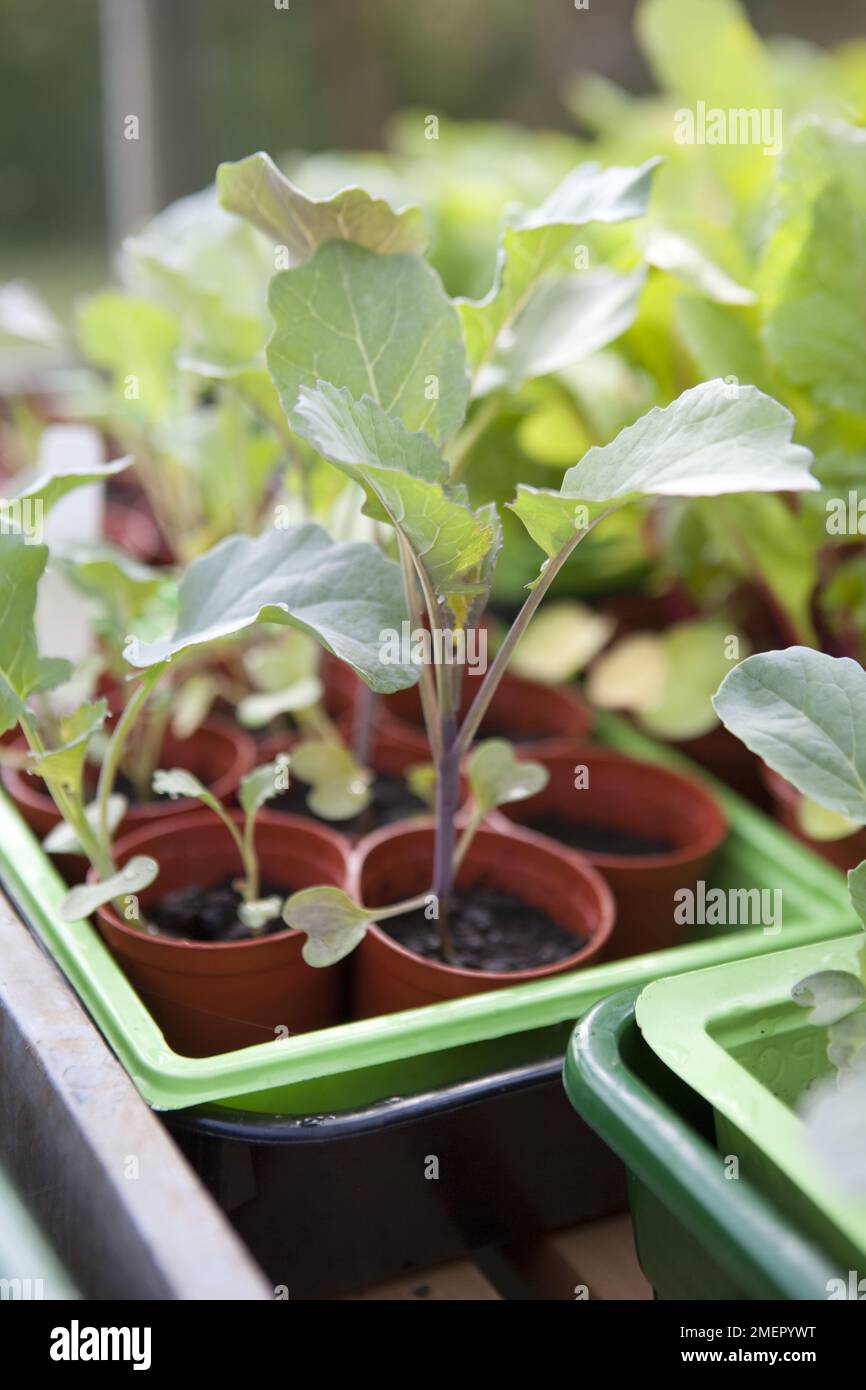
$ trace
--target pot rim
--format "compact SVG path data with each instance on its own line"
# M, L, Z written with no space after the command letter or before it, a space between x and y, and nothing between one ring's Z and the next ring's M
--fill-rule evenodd
M106 925L137 942L152 941L161 947L180 951L211 952L245 951L259 946L304 935L301 931L289 927L263 936L232 942L204 942L172 938L160 932L150 933L133 928L123 921L110 902L97 909L95 915L101 916ZM228 841L228 831L215 814L205 807L174 818L164 825L157 823L139 828L121 837L113 847L117 860L147 851L153 840L169 835L173 838L179 834L204 827L223 832ZM259 812L256 819L256 829L266 826L289 833L300 830L324 841L342 856L346 879L351 871L352 850L344 836L305 817L279 813L268 813L266 809ZM239 808L227 808L231 819L238 825L243 825L244 815ZM99 880L92 866L87 875L88 884Z
M207 716L185 742L192 742L201 729L216 734L233 747L232 765L207 787L220 799L233 794L240 779L257 764L257 749L254 737L224 716L211 714ZM36 780L22 768L7 765L0 768L0 779L11 797L31 809L54 815L59 822L62 817L49 793L38 786ZM199 804L193 797L165 798L139 804L129 804L123 820L132 816L135 827L146 829L148 820L155 826L166 812L174 818L192 812ZM18 734L13 741L12 747L28 748L24 734Z
M619 854L582 849L569 851L587 859L591 864L602 869L632 870L673 868L685 865L716 850L729 833L729 822L722 806L710 790L699 782L673 769L642 759L638 759L601 745L572 742L569 748L538 756L535 760L545 765L564 757L590 758L609 767L627 765L638 770L638 776L651 778L654 785L664 784L694 805L699 803L715 824L670 851L638 855ZM505 821L519 834L547 840L554 839L531 825L513 819L500 807L492 815Z
M420 964L437 974L494 983L527 983L571 970L588 958L597 956L613 932L616 918L616 905L613 893L601 875L588 860L575 852L565 850L555 841L540 835L524 837L513 835L510 821L507 829L486 822L478 829L465 861L471 864L473 851L479 839L517 839L557 859L595 892L599 920L587 923L588 938L578 951L549 965L515 971L474 970L430 960L403 947L371 920L367 928L367 935L409 961ZM358 896L363 865L368 853L382 843L405 834L427 833L432 835L435 830L435 820L429 816L408 821L393 822L372 832L359 841L352 852L350 895Z

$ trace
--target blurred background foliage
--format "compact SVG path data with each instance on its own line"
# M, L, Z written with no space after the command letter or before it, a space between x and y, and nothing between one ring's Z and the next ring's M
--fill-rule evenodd
M632 29L634 0L589 0L589 9L578 11L571 0L288 0L288 9L277 9L273 0L73 0L0 0L0 279L25 277L64 318L75 294L96 286L104 276L112 233L107 212L104 113L106 7L143 7L156 38L159 60L160 192L163 203L208 183L218 162L264 147L291 164L293 152L397 148L408 152L424 138L423 116L479 121L505 120L533 130L584 132L617 91L598 81L575 98L574 79L587 71L638 94L652 85ZM863 35L863 0L752 0L747 8L757 31L828 46ZM469 161L457 195L476 203L475 246L464 247L465 262L452 265L454 291L483 290L489 267L481 262L487 170L502 163L501 148L493 160L483 139L436 151L444 159ZM516 194L544 195L559 167L553 134L550 162L539 168L537 146L522 148L519 137L505 129L497 139L508 144ZM702 0L694 0L694 30L682 38L692 51L700 46ZM335 166L324 161L306 172L330 186ZM491 246L501 207L489 206Z

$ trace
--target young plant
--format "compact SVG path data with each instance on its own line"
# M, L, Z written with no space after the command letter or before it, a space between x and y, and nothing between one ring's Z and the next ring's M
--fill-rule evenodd
M279 915L283 899L279 896L261 897L261 883L255 843L255 826L257 814L263 805L288 787L289 758L281 755L271 763L260 765L241 780L238 797L244 816L243 830L239 831L232 817L216 797L191 773L183 769L156 770L153 780L154 792L174 798L189 797L198 799L219 817L234 841L243 869L243 877L234 883L242 898L238 911L239 918L253 935L260 933L269 922Z
M118 770L149 696L180 656L265 623L293 626L311 635L350 665L371 688L391 693L417 681L417 669L410 664L382 664L379 635L383 627L399 626L405 615L400 569L373 546L362 543L337 544L313 522L252 537L230 536L191 565L179 585L176 628L168 637L150 643L134 637L127 646L126 659L143 673L111 732L103 754L94 804L85 804L83 773L88 747L105 722L106 701L85 702L62 720L57 739L47 741L35 708L39 695L69 677L69 664L40 657L33 625L38 583L49 555L45 546L29 545L17 531L0 533L0 733L20 725L30 747L30 770L43 777L71 835L101 879L87 890L88 911L122 893L131 893L153 881L153 860L140 867L141 882L133 883L134 865L117 873L111 851L112 833L125 808L113 791ZM47 501L62 485L56 479L40 493Z

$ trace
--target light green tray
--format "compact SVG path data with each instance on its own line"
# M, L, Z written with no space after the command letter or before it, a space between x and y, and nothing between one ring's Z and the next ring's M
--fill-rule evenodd
M183 1058L170 1049L154 1021L89 923L63 923L58 910L67 889L9 800L0 799L0 874L8 891L75 988L146 1100L157 1109L177 1109L215 1100L266 1112L304 1114L349 1109L395 1095L410 1095L418 1091L564 1052L573 1023L596 1000L628 986L641 986L656 978L852 931L856 925L842 877L726 788L713 784L727 811L731 828L711 879L720 886L783 888L785 924L776 936L759 929L727 929L724 934L635 958L592 967L539 982L274 1041L204 1059ZM615 721L604 721L604 737L634 754L681 767L690 765Z
M826 1030L812 1026L790 996L791 987L807 975L826 969L857 970L856 956L863 939L859 933L754 959L731 962L650 984L637 1001L636 1018L645 1040L661 1060L715 1109L717 1143L721 1153L738 1157L741 1175L763 1191L789 1216L794 1227L849 1268L866 1276L866 1202L842 1191L810 1149L804 1125L794 1109L808 1083L833 1071L826 1057Z

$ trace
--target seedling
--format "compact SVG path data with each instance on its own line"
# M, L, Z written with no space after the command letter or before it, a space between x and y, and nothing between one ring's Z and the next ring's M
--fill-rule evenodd
M549 274L577 224L635 216L645 205L652 165L630 170L581 166L540 210L514 218L505 230L496 283L484 302L452 304L435 275L415 254L386 255L347 240L306 239L303 262L273 278L269 299L277 326L266 355L293 429L365 490L367 514L394 527L413 628L453 635L477 625L488 598L502 537L495 506L472 507L450 472L470 393L483 397L499 383L550 369L542 325L546 313L557 314ZM461 722L459 716L462 669L438 658L445 641L432 642L433 662L421 670L420 692L436 777L435 850L430 895L436 902L444 955L448 956L448 917L457 865L469 850L477 814L458 843L456 824L460 772L512 653L557 575L583 539L610 513L641 496L684 496L815 488L808 451L791 443L792 415L756 388L732 389L714 380L685 393L668 408L654 410L566 472L559 491L520 486L510 507L547 558ZM285 921L308 932L307 959L328 964L357 945L365 921L381 918L383 910L349 903L330 889L323 900L314 889L288 899ZM291 246L296 219L292 188L261 155L238 166L233 206L261 224L266 204L268 230ZM482 762L467 769L477 809L528 792L512 765L488 785Z

